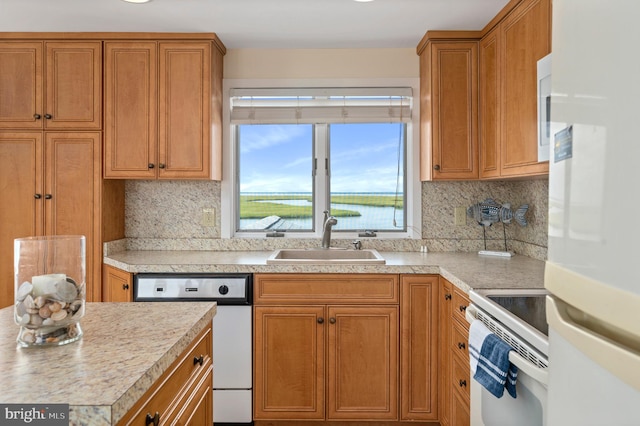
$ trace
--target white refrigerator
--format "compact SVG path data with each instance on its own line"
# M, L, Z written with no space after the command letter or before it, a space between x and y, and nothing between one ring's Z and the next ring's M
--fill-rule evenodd
M549 209L549 243L544 285L552 294L547 300L547 318L550 325L548 403L546 417L546 426L569 426L640 425L640 0L553 0L553 17L551 83Z

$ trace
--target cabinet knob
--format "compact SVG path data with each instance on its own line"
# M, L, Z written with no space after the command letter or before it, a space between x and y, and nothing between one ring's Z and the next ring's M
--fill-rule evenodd
M468 306L460 305L459 308L460 312L465 312L467 307Z
M147 413L145 423L146 426L153 424L155 426L156 426L159 424L160 416L158 412L157 411L153 417L152 417L150 413Z
M458 346L459 349L465 349L465 345L466 346L464 342L458 342L457 346Z
M452 299L452 295L450 294L445 294L445 300L450 300Z
M148 166L149 169L152 169L156 166L152 163L149 163Z
M52 199L52 195L50 194L45 194L45 199Z
M41 115L39 114L34 114L34 119L39 120L37 119L41 119Z
M159 163L159 167L160 169L164 169L165 168L165 164L163 163Z
M336 323L336 319L332 317L332 318L329 319L329 321L331 324L335 324Z
M463 379L459 380L459 386L462 387L466 387L467 383L466 380L461 380Z
M40 194L34 194L34 198L37 199L41 199L42 197L42 195Z
M199 364L201 366L203 365L203 361L204 361L203 355L198 356L200 357L194 357L193 363L195 364L193 365Z
M45 117L47 119L51 119L52 117L52 115L50 114L45 114L44 118Z
M128 290L129 288L129 284L123 284L122 288L124 289L122 290Z
M318 317L320 318L317 318L317 322L318 324L322 324L324 323L324 319L322 317Z
M439 171L441 169L440 165L437 164L433 166L433 169L437 171Z

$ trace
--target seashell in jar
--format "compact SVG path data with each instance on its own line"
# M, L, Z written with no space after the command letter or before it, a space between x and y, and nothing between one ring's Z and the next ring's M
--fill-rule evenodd
M39 296L34 299L33 298L34 303L34 307L38 308L38 309L42 308L45 304L47 300L46 298L42 296Z
M54 320L55 321L60 321L66 318L68 313L67 312L66 310L61 310L57 312L51 314L50 318Z
M31 315L27 313L26 313L19 317L18 322L19 325L24 326L30 323Z
M39 309L38 313L41 318L48 318L50 317L52 313L49 307L49 305L45 305Z
M76 324L73 324L68 327L67 332L68 337L71 338L76 337L78 334L78 332Z
M28 329L24 329L22 332L21 336L21 340L28 343L34 343L36 340L35 334L33 330Z
M82 300L74 300L69 306L69 311L70 311L72 315L79 311L82 306L83 302Z
M57 301L48 305L50 310L52 313L57 312L61 310L63 306L64 305Z
M41 326L43 322L43 318L39 316L41 315L35 314L31 314L30 317L30 324L36 326Z
M33 289L33 285L30 282L26 281L20 285L16 294L16 300L18 301L22 301L30 294Z
M59 341L59 338L57 337L49 337L45 339L46 343L54 343Z
M55 295L58 296L55 298L69 303L75 300L78 294L78 289L74 283L64 280L65 281L60 281L55 285L56 289Z
M32 309L35 308L35 304L34 300L31 295L28 295L24 298L23 303L23 304L26 310Z
M16 316L19 317L23 316L26 312L26 309L23 302L20 302L16 304L15 309Z
M47 318L43 320L42 325L45 326L51 326L55 324L55 321L51 318Z

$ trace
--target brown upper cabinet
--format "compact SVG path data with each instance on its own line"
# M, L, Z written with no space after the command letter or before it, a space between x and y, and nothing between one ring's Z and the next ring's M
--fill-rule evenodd
M12 41L0 41L0 129L89 130L101 130L102 102L102 43L97 41Z
M210 40L152 41L148 40L126 41L105 41L105 119L104 178L139 179L221 179L221 142L222 64L223 50Z
M417 47L420 56L421 106L421 180L463 180L530 177L548 175L548 162L538 162L537 145L537 61L551 52L551 0L511 0L482 31L429 31Z
M470 33L447 33L442 37L438 34L429 33L426 43L418 48L420 59L420 90L421 180L478 179L477 121L478 113L478 64L478 40L468 39Z

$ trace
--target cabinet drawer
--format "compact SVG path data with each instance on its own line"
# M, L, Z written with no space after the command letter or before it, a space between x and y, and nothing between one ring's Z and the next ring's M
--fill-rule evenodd
M268 303L274 303L285 304L289 303L302 304L352 304L356 303L379 304L399 304L398 275L388 274L256 274L254 278L254 301L256 305Z
M468 361L464 363L455 355L453 358L452 382L452 386L455 390L454 393L457 393L465 399L468 403L470 400L470 379L470 369Z
M465 317L466 309L470 303L468 297L460 290L458 288L454 288L452 299L453 305L452 303L453 317L455 318L466 328L468 329L468 323Z
M176 413L172 412L177 405L175 401L186 393L186 388L195 376L201 375L203 370L211 370L212 362L212 331L209 326L195 339L193 344L187 348L158 380L118 424L123 425L145 425L148 414L152 419L157 414L161 424Z
M468 330L461 325L460 325L458 321L453 321L453 325L451 329L452 334L451 341L451 349L454 354L458 356L458 359L462 362L469 362L468 339Z

